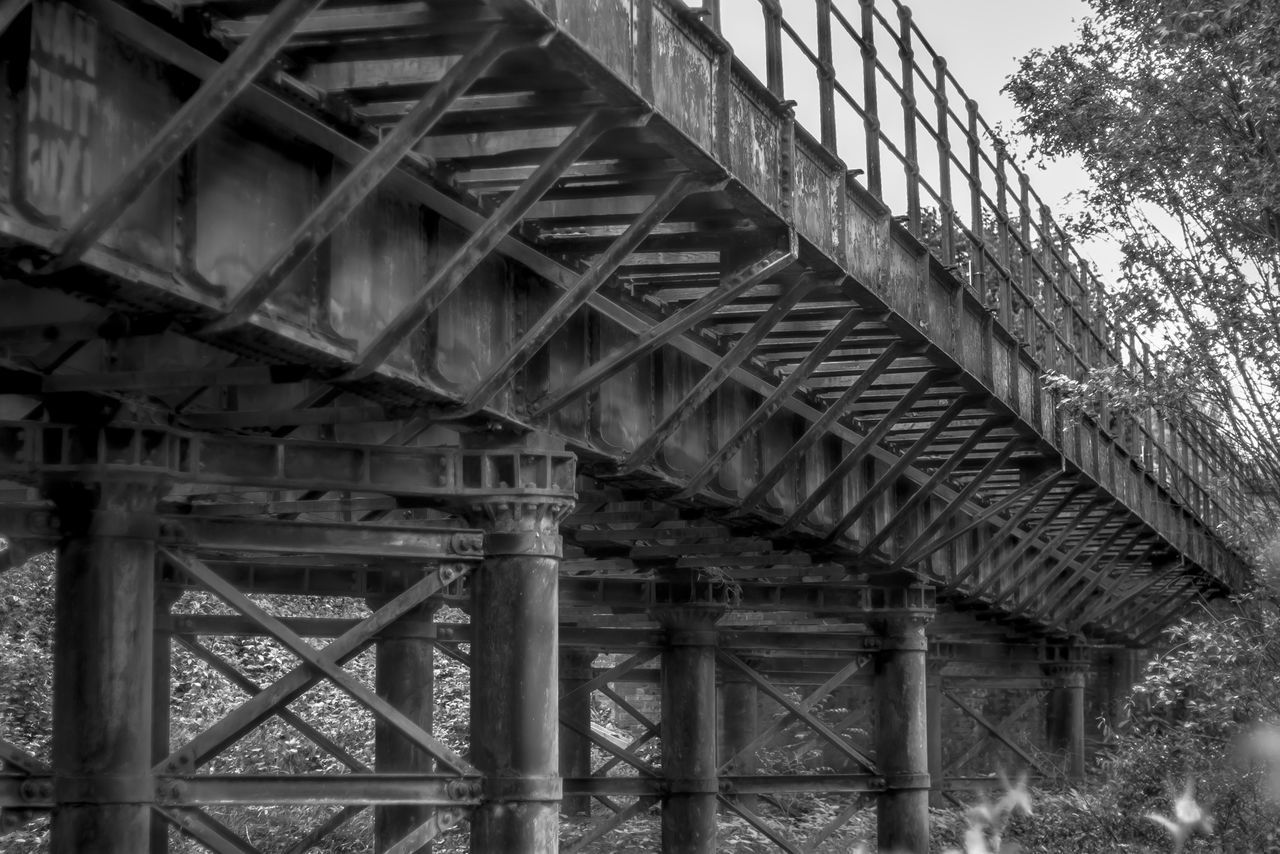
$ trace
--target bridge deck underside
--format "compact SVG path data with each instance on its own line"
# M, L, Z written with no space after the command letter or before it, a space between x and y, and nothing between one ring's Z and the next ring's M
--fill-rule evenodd
M1008 308L993 307L890 216L688 12L666 2L603 7L593 16L566 2L554 23L523 2L332 5L302 20L272 66L176 162L147 164L157 176L137 201L110 209L127 165L228 53L252 38L275 3L180 3L180 15L103 0L71 13L54 0L39 0L3 34L5 67L26 63L29 80L3 92L8 168L19 177L0 191L4 416L15 421L77 422L92 406L197 434L350 444L438 445L486 425L543 430L566 440L585 475L578 511L567 522L566 598L626 610L636 581L656 562L727 574L763 607L778 594L791 612L812 612L844 584L912 578L937 585L941 600L998 619L1011 631L1137 643L1198 595L1240 586L1242 568L1205 522L1209 506L1173 492L1154 473L1145 439L1063 419L1043 381L1034 343L1009 328ZM170 498L176 513L376 520L430 498L371 486L336 462L314 459L314 489L269 492L271 479L189 472ZM40 81L58 75L96 99L82 124L45 103ZM85 209L105 204L111 226L74 258L66 255ZM56 28L64 15L98 32L95 61L77 59ZM0 471L24 487L38 482L37 466L10 447ZM55 158L78 144L93 172ZM395 151L402 121L420 127ZM362 196L356 178L381 185Z

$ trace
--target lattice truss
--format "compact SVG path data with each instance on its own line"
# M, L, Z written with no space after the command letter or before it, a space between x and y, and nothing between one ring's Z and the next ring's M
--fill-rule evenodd
M1072 322L1041 329L1053 312L1032 311L1029 281L1015 282L995 251L969 254L1003 281L989 296L932 268L914 196L905 230L845 178L824 107L822 151L782 105L782 70L771 65L765 87L745 76L721 38L676 3L646 2L631 44L567 1L549 17L525 2L324 7L316 0L227 9L186 3L175 24L111 0L75 7L59 0L5 3L5 38L31 56L35 76L11 106L41 121L39 74L88 69L74 47L94 41L104 86L126 83L155 98L157 115L131 115L135 132L86 198L64 199L32 179L11 202L32 220L5 263L29 286L105 298L108 312L82 314L56 334L62 303L17 345L21 394L116 402L145 395L189 430L275 435L410 420L383 443L410 443L439 418L544 424L604 457L600 472L676 493L678 499L768 520L771 533L897 571L926 573L955 597L983 602L1037 627L1145 641L1198 593L1234 584L1234 560L1201 525L1222 508L1202 487L1205 459L1159 445L1148 423L1141 449L1115 456L1117 437L1060 422L1025 343L1053 339L1045 352L1109 356ZM281 234L234 234L225 196L280 175ZM503 326L494 307L518 304L519 330L450 364L451 325L468 322L478 338ZM115 350L160 335L173 362L177 340L199 342L180 368L150 369L144 347L120 371ZM680 55L706 70L706 116L679 101ZM1081 288L1070 262L1021 249L1052 299L1055 278ZM377 491L392 454L353 462L352 487ZM858 26L822 3L820 17L862 38L886 23L870 8ZM769 55L782 62L773 37L797 37L778 6L764 3ZM368 235L384 235L409 276L394 276ZM539 279L504 293L493 283L529 273ZM954 268L960 234L948 232L943 261ZM777 155L763 160L740 150L740 136ZM291 401L249 392L257 385L298 395ZM245 249L230 273L215 259ZM155 65L131 66L136 47ZM1163 572L1179 552L1190 560Z

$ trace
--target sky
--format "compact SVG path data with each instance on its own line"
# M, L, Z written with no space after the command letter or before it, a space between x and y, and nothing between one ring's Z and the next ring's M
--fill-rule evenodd
M1006 132L1015 154L1027 151L1027 144L1012 137L1017 111L1010 98L1000 92L1007 77L1017 69L1019 57L1036 48L1047 48L1070 41L1089 9L1084 0L909 0L915 23L936 51L947 59L949 68L990 124ZM762 27L757 0L721 0L724 32L739 55L763 80L764 74ZM1040 167L1020 157L1021 166L1031 175L1032 185L1054 212L1069 212L1075 207L1065 197L1086 184L1078 164L1067 161ZM781 0L786 18L806 40L813 38L813 0ZM1119 257L1115 251L1104 243L1076 247L1107 276ZM835 44L837 76L843 63L856 64L860 60L850 42L840 45L838 29ZM819 131L813 104L798 105L797 118L815 134ZM858 0L833 0L834 6L856 25L859 20ZM898 63L897 53L881 45L881 60L894 69ZM892 0L877 0L877 8L892 21L895 17ZM840 151L851 168L861 168L858 152ZM794 65L800 67L804 60L796 53ZM796 90L789 82L788 97ZM887 98L882 94L881 115Z

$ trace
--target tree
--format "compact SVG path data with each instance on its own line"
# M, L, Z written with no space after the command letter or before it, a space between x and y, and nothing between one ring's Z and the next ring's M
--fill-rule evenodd
M1120 388L1128 379L1113 372L1097 376L1078 391L1085 396L1110 395L1163 408L1187 420L1220 420L1241 456L1257 471L1252 490L1263 517L1273 517L1280 490L1280 166L1280 9L1274 0L1089 0L1093 12L1069 44L1027 55L1005 88L1020 108L1019 129L1033 141L1033 153L1044 158L1079 157L1093 185L1084 191L1087 213L1073 224L1083 237L1110 235L1122 248L1122 272L1109 297L1114 313L1154 332L1166 371L1158 388Z

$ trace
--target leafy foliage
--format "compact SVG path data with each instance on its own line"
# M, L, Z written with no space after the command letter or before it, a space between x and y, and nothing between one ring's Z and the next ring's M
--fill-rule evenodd
M1267 512L1242 521L1266 544L1280 491L1280 407L1275 406L1280 380L1280 100L1280 5L1268 0L1089 0L1093 13L1069 44L1027 55L1006 88L1021 109L1020 127L1044 158L1080 157L1093 186L1084 193L1087 213L1075 224L1084 237L1105 234L1117 240L1123 254L1122 278L1111 297L1113 315L1155 331L1164 370L1156 380L1139 383L1123 372L1099 372L1068 391L1080 403L1101 396L1139 407L1156 406L1188 421L1222 421L1240 452L1257 471L1251 489Z

